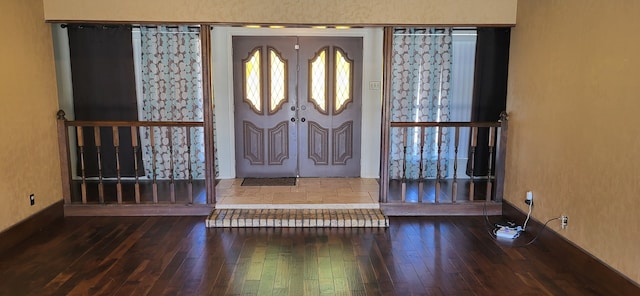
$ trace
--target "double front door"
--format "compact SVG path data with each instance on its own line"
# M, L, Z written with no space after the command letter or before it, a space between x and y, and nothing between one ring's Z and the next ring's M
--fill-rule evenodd
M234 121L235 127L236 171L237 177L357 177L360 173L360 151L362 68L362 39L349 37L233 37Z

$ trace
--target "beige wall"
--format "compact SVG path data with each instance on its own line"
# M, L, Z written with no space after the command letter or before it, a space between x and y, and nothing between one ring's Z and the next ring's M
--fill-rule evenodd
M565 214L569 216L568 230L560 230L558 221L550 222L551 228L635 281L640 283L640 125L640 17L640 1L632 0L601 1L597 0L519 0L518 5L518 23L512 34L508 98L508 110L510 114L510 129L507 160L506 199L524 210L525 191L533 190L535 207L533 217L542 221Z
M49 25L44 23L42 0L2 0L0 4L0 34L3 40L0 49L0 100L2 108L0 131L0 231L4 230L31 215L60 200L62 197L55 123L55 116L57 109L56 86L52 45ZM29 206L28 195L33 192L37 198L34 206Z
M44 0L45 8L45 19L52 21L130 21L173 22L270 23L295 24L451 24L485 24L508 25L515 24L517 0L393 0L263 0L238 0L234 1L222 0L117 0L104 1L89 0Z

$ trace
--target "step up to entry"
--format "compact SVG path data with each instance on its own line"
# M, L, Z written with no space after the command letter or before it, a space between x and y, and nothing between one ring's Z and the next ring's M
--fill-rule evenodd
M207 219L206 223L207 227L344 227L348 228L353 227L388 227L389 223L387 218L380 209L215 209Z

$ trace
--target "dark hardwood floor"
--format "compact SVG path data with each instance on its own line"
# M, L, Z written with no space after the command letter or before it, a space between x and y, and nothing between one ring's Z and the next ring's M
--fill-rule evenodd
M516 248L490 237L484 217L391 218L389 229L336 229L264 228L206 229L203 217L69 217L0 255L0 295L599 295L620 295L620 291L606 282L593 282L584 275L588 270L572 269L565 259L554 256L548 242L538 241L527 247Z

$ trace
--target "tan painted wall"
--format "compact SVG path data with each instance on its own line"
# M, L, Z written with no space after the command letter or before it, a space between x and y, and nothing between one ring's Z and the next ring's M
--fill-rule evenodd
M0 47L0 100L2 108L0 133L0 232L61 199L61 186L55 122L57 107L56 86L53 53L50 28L43 20L43 7L42 0L2 0L0 4L0 35L3 41ZM29 206L28 197L31 192L37 197L35 206Z
M512 34L508 98L508 110L510 114L510 136L508 145L506 189L507 200L525 210L525 191L533 190L535 207L533 216L542 221L565 214L569 216L568 230L560 230L558 221L551 222L551 228L640 284L640 148L640 17L640 1L630 0L601 1L597 0L519 0L518 5L518 23Z
M237 0L233 1L223 0L114 0L107 1L87 0L44 0L45 8L45 19L52 21L111 21L192 22L253 23L306 24L472 24L495 24L508 25L515 24L517 0L393 0Z

